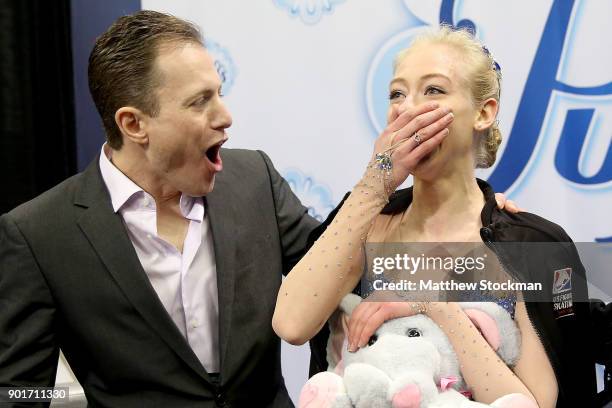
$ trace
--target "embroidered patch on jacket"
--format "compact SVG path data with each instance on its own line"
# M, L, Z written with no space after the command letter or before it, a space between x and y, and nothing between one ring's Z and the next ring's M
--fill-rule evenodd
M556 318L559 318L572 315L574 314L573 305L571 276L572 272L572 268L566 268L554 271L554 274L552 290L553 310Z

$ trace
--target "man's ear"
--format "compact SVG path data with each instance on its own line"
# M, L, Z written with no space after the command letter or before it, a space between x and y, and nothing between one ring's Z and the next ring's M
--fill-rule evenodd
M474 122L474 129L477 131L484 131L490 128L493 124L497 115L499 105L497 100L493 98L488 98L484 103L480 110L477 113L476 118Z
M136 108L127 106L118 109L115 114L115 122L124 137L130 140L134 143L141 144L146 144L148 141L148 136L145 130L145 124L143 120L146 115L140 110Z

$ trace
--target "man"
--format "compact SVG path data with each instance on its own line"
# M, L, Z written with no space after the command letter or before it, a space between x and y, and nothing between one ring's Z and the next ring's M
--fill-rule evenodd
M120 18L97 40L89 61L89 87L104 124L108 140L99 157L84 171L0 218L0 386L53 386L60 346L85 392L90 407L292 406L281 375L280 344L270 325L281 277L301 256L309 232L317 225L263 152L230 150L219 153L232 119L220 97L221 84L210 55L205 50L197 28L179 19L150 10Z

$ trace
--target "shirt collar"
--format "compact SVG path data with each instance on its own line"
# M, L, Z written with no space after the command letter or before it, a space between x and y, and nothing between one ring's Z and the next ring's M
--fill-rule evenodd
M185 218L196 221L202 221L204 217L205 213L205 209L202 197L193 197L183 194L182 193L180 200L180 208L181 212Z
M122 173L111 161L112 150L105 143L102 147L99 162L100 169L103 180L109 192L114 212L118 212L125 203L133 196L139 193L144 193L144 190Z
M105 143L102 147L99 162L100 169L103 180L109 192L113 209L115 213L121 210L129 202L130 207L134 206L137 208L155 210L155 202L152 197L117 168L111 161L112 150ZM202 197L192 197L182 193L179 204L181 212L185 218L196 221L203 221L205 210Z

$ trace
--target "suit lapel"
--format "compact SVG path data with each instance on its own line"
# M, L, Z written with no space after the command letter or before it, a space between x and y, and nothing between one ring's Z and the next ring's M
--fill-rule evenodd
M219 173L213 191L206 197L207 209L213 237L217 277L219 308L219 331L220 359L221 373L225 372L227 349L230 335L232 307L234 300L235 268L234 263L236 252L235 240L239 235L238 226L235 221L237 213L234 206L234 201L240 197L233 193L229 181L227 181L224 173Z
M124 226L120 216L113 212L109 195L99 172L98 160L94 160L83 174L83 180L75 196L75 204L86 208L78 220L78 224L110 273L129 301L148 323L180 357L197 373L206 380L210 382L209 376L163 306L142 267Z

